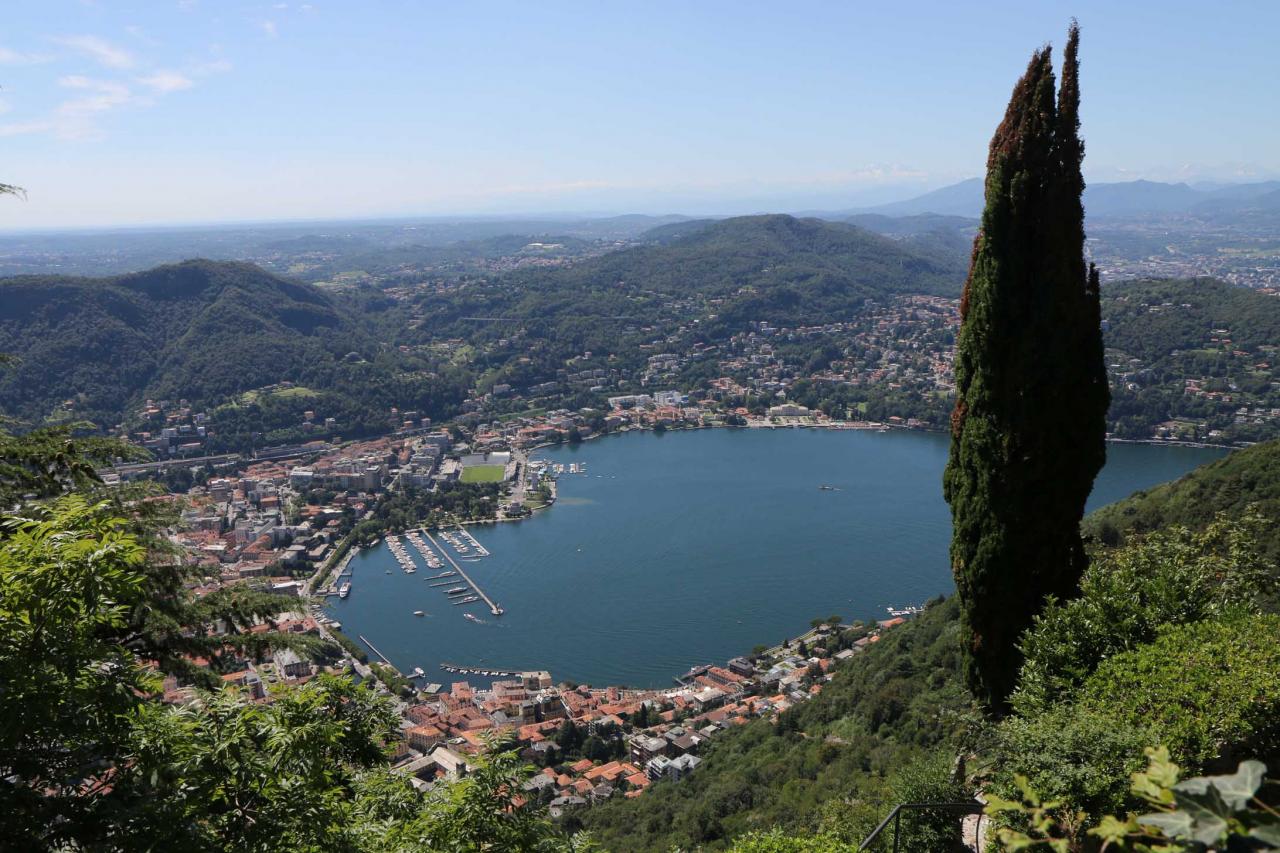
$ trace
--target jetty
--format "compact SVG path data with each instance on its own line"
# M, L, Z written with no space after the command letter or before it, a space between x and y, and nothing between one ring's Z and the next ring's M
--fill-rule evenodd
M503 609L490 598L461 567L446 550L438 544L430 532L423 530L424 534L459 574L490 609L491 613L497 617L503 614Z
M457 524L458 532L469 541L472 550L479 556L483 557L490 556L490 552L476 540L474 536L460 524Z
M362 635L358 635L360 640L381 659L384 664L391 665L391 661L376 648L367 638Z

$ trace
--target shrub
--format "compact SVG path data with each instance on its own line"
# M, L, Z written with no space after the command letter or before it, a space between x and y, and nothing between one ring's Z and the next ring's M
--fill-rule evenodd
M1051 602L1023 638L1022 647L1026 658L1019 686L1011 701L1020 716L1031 717L1074 692L1103 660L1154 639L1162 625L1194 623L1236 612L1257 612L1257 599L1271 587L1276 569L1259 553L1258 535L1268 522L1252 512L1239 522L1220 517L1202 533L1176 528L1140 539L1119 550L1100 554L1084 576L1079 597L1068 602Z
M1083 687L1079 706L1126 725L1147 727L1155 742L1167 746L1176 760L1203 768L1245 757L1270 761L1275 767L1280 756L1280 616L1266 615L1170 627L1152 643L1119 655L1103 663Z
M1143 728L1122 723L1089 711L1068 706L1058 706L1033 718L1008 718L997 728L992 754L995 771L992 788L1001 797L1012 798L1018 794L1017 776L1026 777L1041 796L1062 802L1065 806L1094 815L1123 811L1130 800L1130 776L1145 765L1143 749L1151 740Z

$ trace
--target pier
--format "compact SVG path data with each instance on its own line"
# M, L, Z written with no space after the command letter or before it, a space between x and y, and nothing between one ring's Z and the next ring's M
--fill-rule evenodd
M358 635L360 640L382 660L382 662L388 665L392 665L390 660L384 655L366 638L362 635Z
M490 552L475 539L473 535L460 524L457 525L458 532L470 542L472 549L478 556L485 557L490 556Z
M491 613L496 616L502 615L503 609L484 593L480 587L467 574L446 550L438 544L433 536L423 529L423 533L459 574L471 587L490 609Z

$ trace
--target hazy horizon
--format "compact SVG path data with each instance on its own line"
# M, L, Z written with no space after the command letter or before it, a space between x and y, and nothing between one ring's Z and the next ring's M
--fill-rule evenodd
M785 10L764 4L501 7L463 8L177 0L132 8L77 0L17 3L0 44L0 130L9 158L0 180L25 187L28 198L0 203L0 231L16 231L393 219L645 214L717 215L865 207L912 197L982 173L989 135L1031 50L1045 41L1060 45L1073 14L1081 20L1087 179L1093 182L1133 180L1245 182L1280 177L1280 115L1261 107L1273 98L1270 36L1280 24L1280 8L1228 2L1214 8L1215 27L1203 27L1204 8L1187 3L988 5L977 11L932 1L894 9L813 3ZM1194 58L1195 75L1179 73Z

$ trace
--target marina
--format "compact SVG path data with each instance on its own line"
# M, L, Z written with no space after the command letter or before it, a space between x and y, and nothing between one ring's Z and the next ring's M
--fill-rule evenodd
M386 543L389 549L406 574L412 574L416 572L416 565L412 557L401 543L400 537L389 533L386 538Z
M455 560L446 552L442 549L429 532L422 530L423 534L430 540L432 545L438 548L457 573L469 584L479 598L489 607L492 614L500 617L505 611L482 591L480 587L472 580Z

